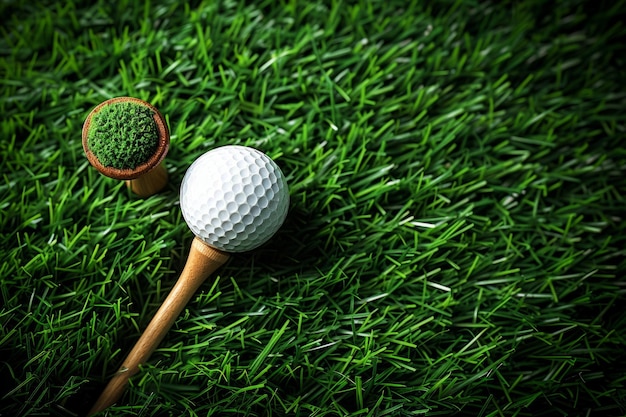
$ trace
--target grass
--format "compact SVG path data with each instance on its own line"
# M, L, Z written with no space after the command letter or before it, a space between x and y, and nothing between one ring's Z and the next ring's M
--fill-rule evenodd
M256 147L275 159L288 179L292 203L286 224L266 246L235 257L205 283L117 405L109 409L107 416L463 415L484 416L624 415L626 411L626 320L625 125L625 2L490 2L298 1L222 2L75 2L3 2L0 50L0 233L0 381L0 414L74 416L86 412L144 328L181 272L192 237L180 214L177 191L184 172L195 158L218 145L241 144ZM151 102L166 116L172 135L168 158L169 188L152 198L138 199L120 182L104 177L90 167L81 150L81 125L92 107L113 96L132 96Z
M102 165L119 169L133 169L147 162L157 149L159 142L159 135L153 111L146 106L131 102L121 102L106 105L92 117L87 136L89 149L93 152Z

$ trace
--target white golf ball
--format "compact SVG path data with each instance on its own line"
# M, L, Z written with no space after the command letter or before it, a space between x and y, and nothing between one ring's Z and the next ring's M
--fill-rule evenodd
M254 249L263 244L276 233L286 218L289 204L289 192L284 176L274 161L258 150L244 146L231 145L219 147L207 152L194 161L187 171L182 181L180 192L180 205L184 219L195 235L214 248L228 252L242 252Z

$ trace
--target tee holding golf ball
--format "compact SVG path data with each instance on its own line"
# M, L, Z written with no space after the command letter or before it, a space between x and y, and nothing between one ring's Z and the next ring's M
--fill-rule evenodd
M156 348L192 296L208 276L228 260L230 252L243 252L257 248L274 235L285 220L289 204L289 193L285 179L279 167L268 157L256 149L240 146L224 146L210 151L198 158L188 169L181 184L180 203L183 217L195 235L186 264L176 284L132 350L88 414L90 416L105 409L116 402L124 391L130 377L139 371L139 365L145 362Z
M129 97L117 97L105 101L94 108L87 117L83 126L82 135L83 148L89 162L104 175L115 179L126 180L126 184L133 192L141 197L147 197L161 190L167 185L168 173L162 164L169 147L169 132L164 118L154 106L140 99Z

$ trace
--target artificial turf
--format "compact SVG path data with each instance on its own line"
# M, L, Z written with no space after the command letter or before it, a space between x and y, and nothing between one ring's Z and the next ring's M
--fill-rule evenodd
M87 134L89 148L103 166L121 169L133 169L147 162L155 153L159 144L159 134L157 125L154 119L154 112L146 106L132 102L120 102L106 105L92 117Z
M291 208L285 225L265 247L235 257L207 280L117 405L108 409L108 416L286 416L470 415L474 416L619 415L626 414L626 231L624 213L626 182L625 122L626 92L625 2L366 1L130 2L2 2L0 33L0 281L0 415L5 416L72 416L85 414L180 274L193 236L179 212L178 187L187 167L201 154L219 145L242 144L258 148L276 160L290 184ZM98 103L114 96L132 96L151 102L166 116L172 136L166 163L171 183L163 193L144 199L132 195L121 182L99 175L82 154L81 129L86 115Z

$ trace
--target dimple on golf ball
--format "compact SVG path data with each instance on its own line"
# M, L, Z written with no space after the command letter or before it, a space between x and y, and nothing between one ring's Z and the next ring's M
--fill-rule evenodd
M229 144L207 152L194 161L187 171L182 181L180 192L180 205L184 219L194 234L212 247L228 252L242 252L252 250L263 244L276 233L286 218L289 204L289 192L284 176L275 162L263 153L253 148Z

